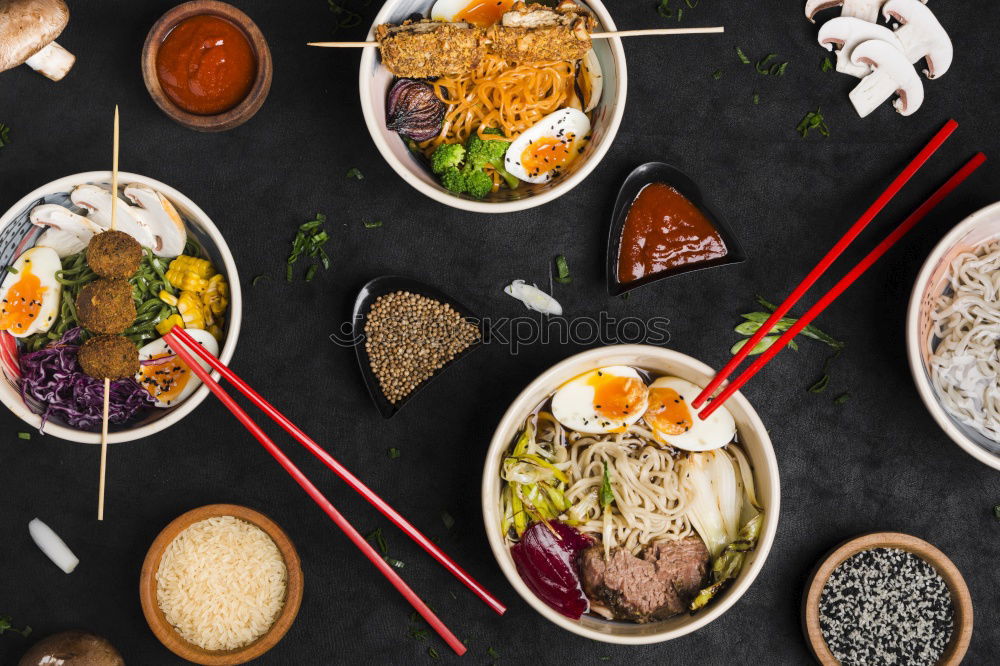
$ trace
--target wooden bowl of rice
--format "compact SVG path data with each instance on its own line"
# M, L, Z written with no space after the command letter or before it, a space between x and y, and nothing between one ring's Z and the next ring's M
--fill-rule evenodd
M214 666L241 664L261 656L281 640L295 619L301 603L303 580L299 557L290 539L278 525L261 513L239 505L215 504L191 510L175 519L162 530L152 544L143 563L140 579L140 599L144 615L152 631L164 646L180 657L193 663Z

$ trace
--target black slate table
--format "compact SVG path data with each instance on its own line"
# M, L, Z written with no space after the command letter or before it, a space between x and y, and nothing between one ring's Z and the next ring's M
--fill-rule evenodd
M754 310L754 294L782 298L946 119L957 118L961 128L844 258L854 261L976 149L1000 161L999 89L992 27L1000 25L1000 6L993 2L933 4L956 44L952 72L926 86L927 100L917 115L902 119L887 106L861 121L846 98L854 80L819 68L824 54L797 1L711 2L685 9L681 25L726 25L726 35L628 40L629 94L621 131L606 159L580 187L554 203L518 214L487 216L455 211L423 197L396 176L378 155L363 125L356 92L358 52L308 50L305 41L332 37L333 17L323 0L235 2L257 22L272 46L275 73L270 97L254 120L226 134L198 134L174 124L156 108L143 87L138 57L147 29L173 2L76 1L62 43L80 58L66 80L55 84L23 67L0 75L0 121L10 126L10 145L0 150L0 210L51 179L110 166L111 113L116 102L122 110L121 168L163 180L193 198L221 227L239 266L244 294L243 330L232 366L510 605L499 619L317 462L282 437L293 457L361 531L384 527L391 554L407 563L402 574L470 647L464 662L513 663L804 664L810 659L800 628L800 601L806 576L818 557L841 540L869 530L899 530L927 539L947 553L964 573L976 607L976 625L967 664L995 663L998 644L1000 525L991 512L1000 499L1000 474L963 453L935 426L916 394L905 358L903 318L913 279L936 240L965 216L998 198L996 163L988 164L823 315L818 324L849 343L824 394L809 394L828 350L810 341L781 356L745 389L772 435L781 470L782 509L776 541L760 577L746 596L715 623L677 641L642 648L587 642L544 621L507 585L488 548L481 519L479 489L483 456L493 429L513 397L542 370L584 347L570 343L486 345L433 382L389 422L379 417L360 380L353 352L332 343L364 281L396 272L431 282L485 316L506 317L525 313L501 288L515 277L547 285L552 256L566 254L574 281L554 291L570 316L667 317L671 347L718 367L726 360L740 313ZM17 439L24 425L4 409L0 417L0 612L35 627L31 639L0 635L0 663L13 663L34 639L79 626L109 636L132 665L178 663L147 629L136 593L140 564L153 537L173 517L202 504L231 501L265 511L287 530L301 554L307 588L298 621L260 664L433 663L430 646L447 662L459 662L435 636L421 642L408 634L410 608L219 403L209 398L188 419L155 437L110 448L107 520L95 521L98 449L45 436ZM675 163L700 183L743 241L750 260L741 265L678 277L635 292L627 300L607 298L602 275L610 204L625 174L651 159ZM295 228L318 211L328 214L333 266L310 283L283 281L283 263ZM63 575L30 542L26 526L37 515L64 537L82 560L75 573ZM609 2L620 29L664 26L651 0ZM754 60L774 51L790 63L784 76L761 76L735 58L737 44ZM794 129L805 113L821 107L832 135L801 138ZM336 36L359 39L366 28L358 27ZM353 166L365 174L363 182L344 177ZM359 7L367 25L378 8ZM442 522L442 511L455 517L450 531ZM253 275L272 276L251 287Z

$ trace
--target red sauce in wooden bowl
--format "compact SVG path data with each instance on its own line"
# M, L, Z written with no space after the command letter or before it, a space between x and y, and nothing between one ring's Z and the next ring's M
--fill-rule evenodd
M199 15L182 20L165 37L158 50L156 58L157 77L166 95L178 106L187 112L199 115L215 115L229 110L239 104L249 93L257 73L257 63L249 41L240 28L223 18L211 15Z
M618 258L618 281L623 285L665 270L726 257L728 251L724 241L709 219L690 201L674 188L662 183L652 183L643 188L630 207L623 227Z

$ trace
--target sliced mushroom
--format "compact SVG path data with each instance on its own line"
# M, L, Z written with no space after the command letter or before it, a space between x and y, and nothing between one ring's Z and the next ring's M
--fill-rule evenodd
M819 44L830 50L837 47L837 71L860 78L866 76L871 70L866 64L859 65L852 62L851 58L854 48L862 42L875 39L887 42L902 51L902 46L892 30L875 23L870 23L857 18L842 16L827 21L820 29L818 38Z
M841 16L857 18L874 24L878 19L878 12L884 0L807 0L805 7L805 15L808 20L815 22L815 14L826 9L842 5Z
M36 245L54 249L61 258L83 251L93 236L104 229L86 217L76 214L62 206L54 204L44 204L35 207L30 213L29 218L32 224L47 229L37 240Z
M160 193L147 186L140 184L132 184L125 187L124 194L138 209L132 208L132 214L145 223L152 233L154 244L150 247L157 256L166 257L174 257L183 253L186 241L186 232L184 223L179 213L170 201Z
M918 0L888 0L882 8L882 12L887 21L893 20L899 23L899 27L895 30L895 34L902 46L905 54L912 64L922 59L926 60L927 68L923 72L930 80L944 75L950 67L953 59L953 45L948 35L931 10Z
M853 49L852 60L853 64L870 66L873 71L865 77L861 81L850 93L850 98L860 116L865 117L895 93L899 97L892 103L900 114L906 116L913 114L922 104L924 96L923 85L919 75L903 53L890 44L879 40L870 40L860 44Z
M53 40L61 34L69 20L69 9L63 0L0 0L0 73L24 63L54 81L60 81L72 67L76 57Z
M152 231L144 220L140 220L133 214L134 208L117 196L113 197L110 191L96 185L86 184L77 187L72 191L70 197L73 203L89 211L87 217L103 228L107 229L111 227L111 211L112 201L118 206L116 224L117 230L127 233L135 238L142 246L153 248L155 241Z

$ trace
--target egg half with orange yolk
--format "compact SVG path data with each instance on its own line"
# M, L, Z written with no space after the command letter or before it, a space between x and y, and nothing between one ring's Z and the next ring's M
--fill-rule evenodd
M455 22L466 22L478 27L487 27L499 22L505 12L509 11L514 3L514 0L438 0L434 5L431 12L431 18L438 21Z
M553 395L551 409L553 416L565 427L579 432L597 434L621 432L641 418L647 407L647 388L643 380L636 370L627 366L607 366L582 374L563 384Z
M59 310L61 289L55 274L61 269L61 262L55 250L45 247L34 247L24 252L14 263L0 285L0 330L5 330L15 337L23 337L40 332L47 332L54 322Z
M174 354L165 340L161 338L149 343L139 350L140 369L135 378L137 382L147 390L156 402L156 406L162 408L172 407L182 401L202 383L181 359ZM190 336L214 355L218 355L218 344L215 338L205 330L197 329L185 329ZM204 369L209 370L209 366L205 362L198 360Z
M524 132L514 140L505 155L505 169L522 181L533 183L546 183L567 170L583 151L590 135L591 127L590 120L582 111L569 107L548 115Z
M649 387L648 407L644 415L644 420L659 440L677 448L690 451L705 451L721 447L733 441L736 433L735 421L731 413L723 406L718 408L707 419L702 420L695 409L690 404L703 389L690 382L676 377L659 377Z

